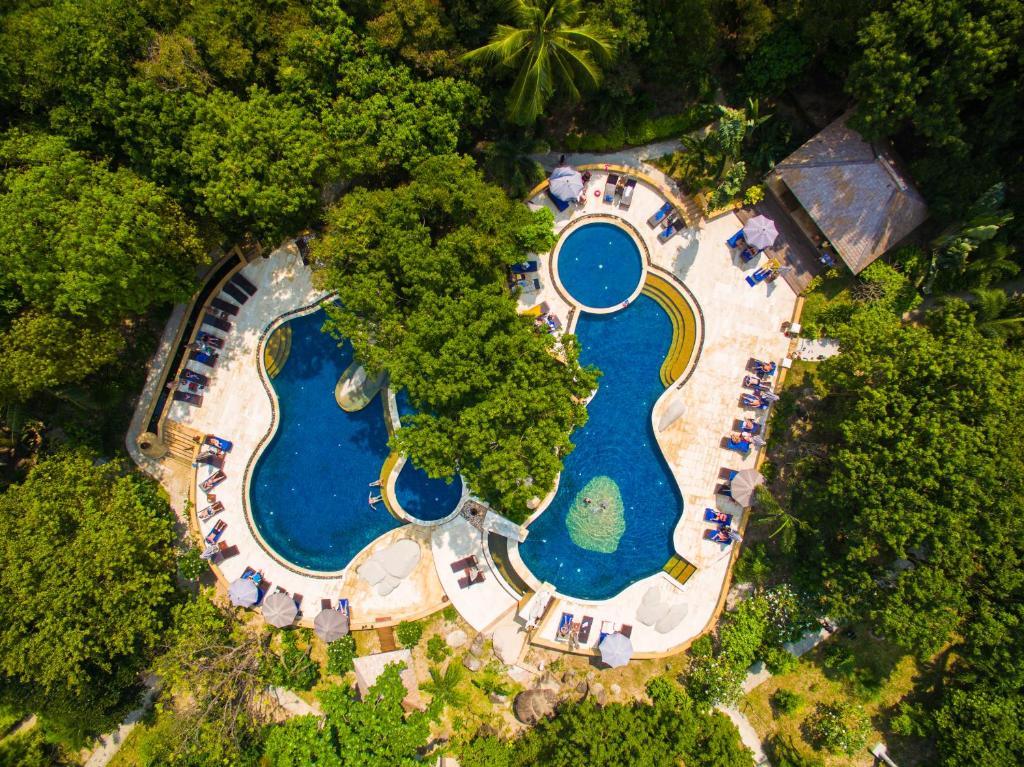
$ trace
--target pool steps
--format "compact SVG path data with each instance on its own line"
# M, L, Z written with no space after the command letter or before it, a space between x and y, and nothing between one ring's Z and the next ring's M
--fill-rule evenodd
M292 338L292 329L289 324L285 323L274 330L267 340L264 352L264 364L269 378L273 379L281 372L290 354Z
M673 331L671 344L661 368L661 381L666 388L683 375L692 355L696 339L696 322L691 308L684 298L671 283L657 275L649 272L642 292L657 302L667 313L672 324Z
M671 577L678 581L681 584L685 584L688 579L696 572L696 566L681 557L673 554L662 569Z

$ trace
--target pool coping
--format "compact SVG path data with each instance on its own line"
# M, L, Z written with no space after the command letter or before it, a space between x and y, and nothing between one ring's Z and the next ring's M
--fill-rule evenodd
M574 317L580 312L584 312L597 315L606 315L615 313L631 304L642 292L646 282L648 270L651 265L650 257L645 244L637 231L630 226L624 220L602 213L585 215L575 219L561 231L548 260L549 273L556 292L577 310ZM593 307L582 303L574 297L561 281L557 266L562 247L570 236L586 226L595 223L605 223L618 228L626 233L633 242L640 257L640 275L636 286L624 301L609 307Z

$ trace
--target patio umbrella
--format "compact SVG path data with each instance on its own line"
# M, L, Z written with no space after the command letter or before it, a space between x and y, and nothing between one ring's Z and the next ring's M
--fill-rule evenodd
M753 469L746 469L739 472L730 482L730 486L732 497L736 502L745 507L750 505L753 499L756 488L764 482L763 476L757 471Z
M259 600L259 590L256 585L251 579L245 578L239 578L232 583L229 588L229 597L232 604L236 606L241 606L245 607L255 605Z
M287 627L293 623L297 615L298 609L293 598L285 592L275 592L265 599L262 606L262 611L264 618L269 624L281 628Z
M323 609L316 617L314 621L314 631L323 641L330 643L349 633L350 627L348 616L339 610L331 609Z
M607 665L612 668L626 665L630 660L633 650L631 642L629 638L620 633L616 632L608 636L601 642L599 647L602 661Z
M549 180L549 188L552 195L563 202L571 202L577 200L582 192L584 186L581 174L569 166L560 166L554 170Z
M209 544L200 555L200 559L208 560L217 554L219 550L219 546L216 544Z
M762 215L758 215L750 219L743 228L745 242L756 250L760 250L771 247L779 234L773 221Z

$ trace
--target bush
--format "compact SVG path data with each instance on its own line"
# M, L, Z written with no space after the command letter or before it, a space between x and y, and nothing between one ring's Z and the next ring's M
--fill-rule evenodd
M820 757L804 754L799 751L791 740L784 740L776 737L771 743L769 747L771 758L771 764L775 767L824 767L825 763Z
M803 702L803 698L799 694L787 689L778 689L771 697L771 704L775 709L783 714L791 714L800 708Z
M398 641L405 647L413 647L418 644L422 636L424 630L422 624L416 621L404 621L399 624L396 633Z
M4 767L47 767L56 763L53 759L56 755L53 748L45 742L41 730L37 727L30 731L0 741L0 764Z
M458 613L456 609L453 605L449 604L442 612L442 617L446 623L455 623L458 619Z
M762 542L750 547L742 547L740 556L736 563L734 570L734 578L737 583L751 582L758 586L764 583L773 570L766 547Z
M191 548L186 552L178 557L177 564L179 573L184 580L197 580L208 567L208 563L201 558L201 552L196 548Z
M440 663L451 654L451 649L440 635L434 635L428 640L426 652L428 659L436 663Z
M851 756L866 746L870 728L870 723L863 709L853 704L840 702L832 704L819 704L805 723L812 742L817 747L826 749L834 753L842 753Z
M746 190L744 194L744 204L748 206L753 206L765 199L765 195L764 187L760 185L753 185Z
M289 631L282 633L281 651L279 655L271 654L268 666L264 672L268 684L294 690L310 690L316 683L320 673L317 666L310 658L308 652L297 648L296 633Z
M745 669L737 667L722 656L714 657L710 636L705 636L695 642L691 648L692 658L684 679L686 688L693 700L710 708L720 704L731 704L736 702L742 693L742 682L745 677Z
M327 648L327 669L330 674L343 675L354 668L353 661L356 655L356 644L353 636L348 634L329 644Z
M796 29L784 26L761 41L744 68L741 81L743 89L753 97L769 97L779 95L795 82L811 62L813 52Z
M777 675L781 675L793 672L799 667L800 659L787 650L780 647L766 649L762 654L765 665L772 674Z
M715 105L697 104L678 114L636 120L625 126L615 125L605 133L568 134L561 144L567 152L604 152L678 137L691 132L708 124L715 118Z

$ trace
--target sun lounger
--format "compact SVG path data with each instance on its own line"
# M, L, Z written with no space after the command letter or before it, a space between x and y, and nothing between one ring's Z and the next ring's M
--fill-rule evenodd
M339 598L336 609L339 611L344 613L347 617L351 618L351 613L349 599L345 598Z
M528 261L515 264L511 266L511 271L515 274L526 274L538 271L538 262L534 260L535 261Z
M199 407L202 406L203 400L203 396L201 395L179 390L174 392L173 399L177 401L185 402L191 405Z
M724 513L711 508L705 508L704 513L704 521L712 523L729 526L733 518L733 515Z
M628 209L631 205L635 188L637 184L637 180L631 178L627 180L620 201L620 207L623 209Z
M740 241L744 239L744 233L742 228L726 241L728 246L731 248L735 248L738 247Z
M203 491L207 493L226 479L226 474L221 470L219 470L205 479L200 486Z
M224 341L221 337L205 332L198 332L196 340L201 343L217 349L224 349Z
M661 222L661 228L666 229L670 227L681 228L683 224L682 219L676 211L674 211Z
M577 635L577 639L580 644L584 645L588 642L593 623L593 618L590 616L584 616L580 623Z
M604 202L609 203L613 202L616 191L616 186L619 178L617 174L610 174L607 179L604 190Z
M205 435L204 444L214 447L225 452L230 452L233 446L233 443L225 439L212 435Z
M601 623L601 627L597 644L600 645L606 637L615 632L615 628L612 622L604 619Z
M467 567L466 575L458 580L458 584L461 589L465 589L475 584L483 582L485 579L485 575L482 571L478 571L474 577L471 570Z
M213 452L209 452L200 455L197 460L198 465L199 464L212 466L218 469L222 468L224 463L224 454Z
M752 275L748 275L744 278L748 284L753 287L765 280L766 277L770 274L770 270L764 268L756 270Z
M238 555L239 553L239 548L236 544L232 546L221 548L214 556L211 560L214 564L219 564L226 560Z
M233 316L237 315L239 311L239 307L218 297L214 297L210 303L213 308Z
M216 366L217 359L217 355L209 355L202 352L192 351L189 355L189 359L212 368Z
M672 209L672 204L666 201L647 221L649 227L653 228L663 221Z
M196 371L187 368L182 371L180 378L183 380L196 383L205 386L209 384L209 378L205 375Z
M257 286L253 283L240 272L238 272L230 278L229 282L238 286L252 297L257 291Z
M456 561L451 564L451 568L453 572L459 572L476 565L477 561L475 555L471 555Z
M241 576L241 579L247 579L251 578L256 574L256 570L250 566L246 566Z
M717 530L704 530L703 539L722 544L727 546L732 544L733 540L729 533L721 528Z
M716 489L716 495L722 495L731 498L731 487L728 483L724 483L719 485Z
M333 604L331 599L321 599L321 610L328 610L333 609Z
M572 614L563 612L561 616L555 639L558 641L568 641L571 633L571 628L574 616Z
M561 329L562 325L557 315L551 314L546 315L545 321L552 333Z
M203 324L209 325L222 331L227 332L231 331L232 327L231 323L212 314L208 313L204 317Z
M218 501L201 510L197 514L199 521L207 521L224 510L224 506L222 502Z
M546 191L547 195L559 212L563 212L568 208L570 203L561 200L553 195L549 187Z
M678 233L678 229L674 226L670 226L658 234L658 239L662 242L667 242L673 236Z
M726 441L725 448L740 453L744 455L748 454L750 450L750 444L744 440L735 440L730 437Z
M227 523L223 520L219 520L206 536L205 540L207 544L213 544L217 542L227 526Z
M222 288L225 294L240 305L244 305L249 298L248 294L244 292L241 288L233 284L229 280Z
M743 381L743 386L757 390L763 387L770 387L770 381L763 381L759 376L745 375Z
M740 253L741 260L745 263L748 263L752 260L756 259L759 255L761 251L756 251L748 247L743 249Z
M748 368L762 377L767 376L772 376L776 372L777 366L774 361L766 362L754 358L752 358L748 364Z
M739 425L736 430L743 434L756 435L760 433L761 429L761 424L751 419L745 418L738 421Z

